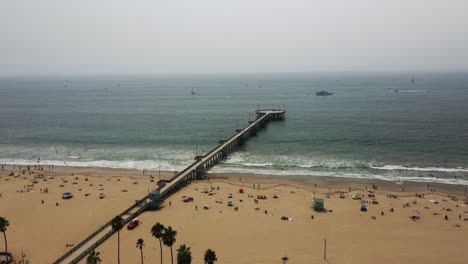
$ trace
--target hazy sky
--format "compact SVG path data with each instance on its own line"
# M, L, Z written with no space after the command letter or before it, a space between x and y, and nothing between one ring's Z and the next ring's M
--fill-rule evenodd
M282 1L268 0L170 0L166 1L150 0L76 0L0 0L0 75L111 74L192 73L231 72L286 72L438 70L468 70L468 0L286 0Z

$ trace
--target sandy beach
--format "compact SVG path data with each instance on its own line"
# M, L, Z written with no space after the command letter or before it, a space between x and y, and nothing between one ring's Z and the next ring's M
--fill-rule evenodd
M159 260L159 243L149 232L156 221L177 230L177 241L174 246L174 256L181 243L191 247L194 263L201 263L206 249L211 248L217 253L219 263L281 263L281 255L286 254L292 263L467 263L468 254L465 249L468 245L467 221L459 219L468 217L468 207L464 195L450 196L446 193L420 192L424 197L416 197L416 193L398 189L393 192L394 198L388 198L389 188L373 190L371 186L353 186L351 191L347 188L324 188L293 181L268 180L252 177L238 177L222 175L210 175L210 180L196 181L186 186L166 199L159 210L145 212L139 216L141 224L133 230L122 229L121 234L121 263L139 263L140 253L135 245L138 238L145 239L144 258L147 263ZM36 171L30 175L8 176L10 170L0 171L0 214L11 222L7 232L9 247L16 260L20 260L22 250L31 263L51 263L70 249L66 244L76 244L143 196L156 185L149 176L137 171L116 169L69 169L56 172ZM103 263L117 263L117 239L115 235L98 247ZM313 198L324 198L326 212L315 212L312 207ZM165 263L170 262L170 250L164 246L163 255ZM69 191L75 196L65 201L61 195ZM327 239L327 260L323 260L324 240ZM195 198L193 202L183 202L183 196ZM162 178L172 176L174 172L162 172ZM256 195L265 195L268 199L259 199L256 204ZM361 204L367 206L367 212L360 211ZM362 200L352 200L353 195L360 196ZM99 199L100 192L105 194L105 199ZM375 197L367 197L371 189ZM232 207L227 205L228 200L234 202ZM371 204L374 198L379 204ZM244 188L244 193L239 193L240 188ZM289 220L280 220L285 215ZM37 176L43 173L47 178ZM345 198L339 198L342 191ZM279 198L272 198L275 192ZM210 209L203 209L206 204Z

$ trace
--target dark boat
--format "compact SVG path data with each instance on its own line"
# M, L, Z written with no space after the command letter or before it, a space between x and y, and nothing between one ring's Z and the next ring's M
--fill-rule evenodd
M318 91L316 92L316 96L328 96L333 95L333 93L325 91L326 90L321 90L323 91Z

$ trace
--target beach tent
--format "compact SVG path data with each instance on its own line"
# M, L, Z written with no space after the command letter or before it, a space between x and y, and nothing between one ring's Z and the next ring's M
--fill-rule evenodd
M361 206L361 209L359 210L366 212L367 211L367 207L365 206Z
M354 200L359 200L362 198L356 195L353 195L352 198Z
M65 192L67 193L63 193L62 198L65 199L69 199L73 197L72 193L70 192Z
M241 187L239 190L239 193L243 193L244 191L243 187L242 189Z

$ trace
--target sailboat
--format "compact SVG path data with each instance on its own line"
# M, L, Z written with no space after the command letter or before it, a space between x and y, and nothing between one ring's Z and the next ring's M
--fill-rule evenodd
M193 88L191 90L191 94L194 95L196 94Z

